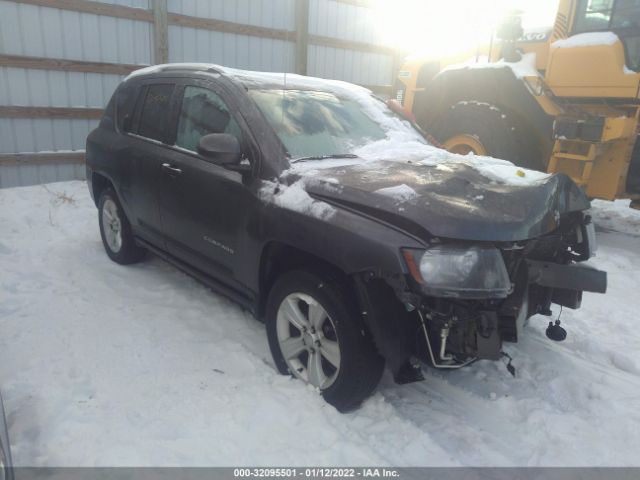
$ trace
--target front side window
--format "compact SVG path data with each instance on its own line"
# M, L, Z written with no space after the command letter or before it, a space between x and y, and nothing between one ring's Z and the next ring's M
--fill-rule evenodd
M138 130L138 134L144 137L160 141L164 140L165 136L167 121L170 115L170 104L174 88L174 84L157 84L155 85L150 85L147 90L142 108Z
M202 136L214 133L226 133L236 136L240 141L241 137L241 131L223 100L214 92L205 88L188 85L185 89L179 118L176 139L176 145L191 151L197 151L198 142Z

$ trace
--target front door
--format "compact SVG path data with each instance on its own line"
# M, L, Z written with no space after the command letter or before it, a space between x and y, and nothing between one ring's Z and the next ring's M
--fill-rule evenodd
M196 153L198 142L202 136L212 133L228 133L234 135L244 144L243 132L230 108L221 93L212 84L203 82L178 86L177 95L183 100L177 102L175 128L175 146L167 157L164 167L160 201L163 228L170 253L202 271L236 288L241 287L236 280L236 267L242 254L240 242L246 219L249 204L253 199L240 173L228 170L205 159Z

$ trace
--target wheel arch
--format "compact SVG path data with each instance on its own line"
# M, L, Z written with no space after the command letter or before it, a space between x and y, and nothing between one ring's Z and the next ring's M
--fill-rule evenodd
M265 245L260 264L260 292L257 318L264 319L269 291L279 276L289 271L300 268L311 271L325 278L336 279L352 298L361 315L362 329L370 335L378 351L387 361L396 381L398 381L398 374L414 352L411 342L415 339L415 323L412 316L399 299L393 285L386 279L377 275L373 272L348 273L328 260L285 243L277 241L273 241Z
M94 203L97 207L101 195L104 190L109 187L115 190L114 184L111 179L100 173L94 171L91 174L91 190Z
M355 296L355 291L352 278L341 268L334 263L320 256L281 241L273 240L265 244L261 252L259 272L259 285L258 318L263 319L269 292L276 280L282 274L295 269L306 269L316 273L336 279L348 288L353 290Z

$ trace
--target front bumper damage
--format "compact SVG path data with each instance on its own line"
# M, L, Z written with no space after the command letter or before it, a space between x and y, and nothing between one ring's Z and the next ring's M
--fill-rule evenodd
M592 256L595 249L594 229L588 217L580 213L552 234L517 244L499 245L513 286L507 298L459 298L431 296L405 276L392 276L384 278L374 275L358 277L356 284L365 320L381 353L386 359L398 383L421 380L417 360L436 368L451 369L460 368L479 359L499 360L504 354L502 348L503 342L517 342L525 321L533 315L552 316L551 304L573 309L580 308L583 292L606 293L607 273L580 263Z
M606 294L607 284L607 273L591 267L577 264L561 265L549 262L526 260L529 283L553 289L552 303L554 303L575 309L580 307L580 301L566 302L570 296L569 292L575 292L577 298L583 291Z

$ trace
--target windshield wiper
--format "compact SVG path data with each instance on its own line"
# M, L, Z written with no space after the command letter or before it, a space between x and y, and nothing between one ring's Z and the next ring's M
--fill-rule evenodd
M294 163L312 160L334 159L349 158L358 158L358 155L353 154L349 153L344 153L342 154L334 154L326 155L310 156L297 158L290 161L290 163Z

